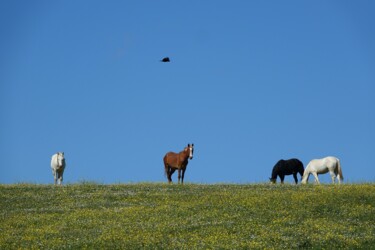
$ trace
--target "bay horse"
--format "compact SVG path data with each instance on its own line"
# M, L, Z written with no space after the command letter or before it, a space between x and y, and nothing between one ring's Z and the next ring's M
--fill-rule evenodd
M339 183L339 185L344 178L343 177L341 166L339 159L335 157L330 156L320 159L314 159L310 161L305 170L304 173L302 180L302 184L306 184L311 173L315 178L315 183L320 184L318 177L318 174L324 174L328 172L330 173L332 179L332 183L335 183L335 179L336 177Z
M54 182L55 186L57 184L61 185L63 180L63 176L64 170L66 166L65 158L64 156L64 152L58 152L52 156L51 161L51 165L52 173L54 177Z
M165 174L168 178L168 182L171 183L172 181L172 175L177 169L178 171L178 183L179 183L183 184L185 171L188 164L188 158L192 159L193 157L194 148L194 144L189 144L185 147L183 151L179 152L180 153L169 152L165 155L163 159L165 168Z
M277 177L278 176L279 176L282 185L284 183L284 179L285 175L289 175L293 174L294 179L296 184L298 183L297 174L298 172L302 178L304 171L303 163L300 160L293 158L294 159L284 160L283 159L278 161L273 168L272 173L270 180L272 183L276 183Z

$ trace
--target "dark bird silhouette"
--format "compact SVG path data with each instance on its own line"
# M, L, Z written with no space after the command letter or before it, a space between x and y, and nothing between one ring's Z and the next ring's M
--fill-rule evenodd
M161 60L159 61L164 62L170 62L170 61L169 57L166 57Z

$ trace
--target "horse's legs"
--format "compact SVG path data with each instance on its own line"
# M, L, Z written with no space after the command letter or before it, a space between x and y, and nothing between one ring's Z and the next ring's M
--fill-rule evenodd
M171 169L166 163L165 166L165 171L167 179L169 183L171 182L170 171L171 173Z
M294 181L295 179L295 184L299 183L298 182L297 175L297 173L293 173Z
M171 183L172 181L172 172L173 174L172 169L169 165L167 168L167 174L168 182Z
M56 176L57 184L60 185L61 185L61 172L60 174L57 170L56 172Z
M186 169L183 169L182 172L182 183L183 185L184 177L184 176Z
M335 179L336 175L334 172L335 171L331 171L330 173L333 185L335 183Z
M279 175L281 182L281 184L284 184L284 181L285 175Z
M181 169L178 169L178 183L180 183L181 177Z
M168 182L171 183L172 181L171 177L172 173L171 174L172 170L169 166L168 168L167 173Z
M173 169L169 167L168 176L168 180L170 184L172 182L172 178L171 178L173 173L175 172L175 169Z
M57 182L57 175L56 170L52 170L52 171L54 178L54 183L56 186Z
M316 172L311 173L313 174L315 178L315 182L318 184L320 184L320 182L318 178L318 176Z
M61 173L60 176L59 180L60 178L60 185L62 185L63 179L63 173Z

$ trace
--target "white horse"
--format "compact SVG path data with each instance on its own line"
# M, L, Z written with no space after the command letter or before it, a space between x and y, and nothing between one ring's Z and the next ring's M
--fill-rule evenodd
M304 172L301 183L306 184L311 173L312 174L313 174L315 178L315 183L320 184L318 177L318 174L324 174L328 172L330 173L332 179L332 183L335 183L335 176L340 184L343 179L344 179L343 176L341 167L339 159L335 157L326 157L324 158L311 160L307 166Z
M66 164L65 161L64 152L58 152L52 156L51 163L52 173L54 177L54 184L60 184L61 186L63 179L63 175Z

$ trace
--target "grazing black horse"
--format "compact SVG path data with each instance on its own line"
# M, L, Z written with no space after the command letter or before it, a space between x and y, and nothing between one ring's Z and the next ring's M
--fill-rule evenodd
M303 163L299 160L294 158L293 159L285 160L279 160L273 168L272 175L273 176L269 179L272 183L276 183L277 177L278 176L280 177L281 181L282 185L283 184L285 175L289 175L293 174L294 179L296 184L298 183L297 174L298 172L302 178L304 171Z

